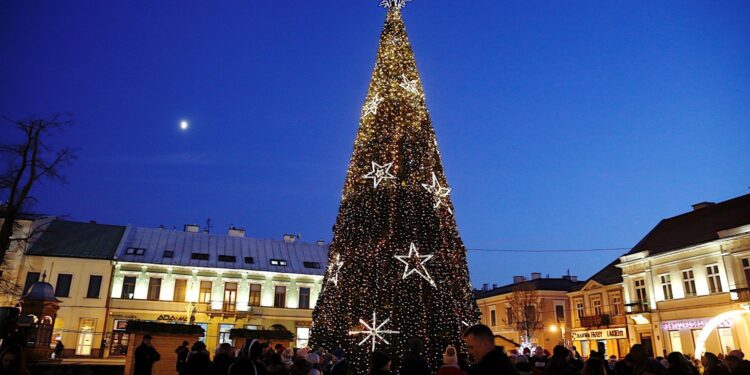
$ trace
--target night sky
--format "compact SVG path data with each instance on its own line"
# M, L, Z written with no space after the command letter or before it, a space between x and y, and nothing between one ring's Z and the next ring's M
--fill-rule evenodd
M47 184L36 189L36 211L85 221L169 228L212 218L213 232L224 233L230 224L246 228L249 236L279 238L285 233L300 233L303 240L330 239L349 159L385 13L376 0L302 1L178 1L5 1L0 4L0 114L14 118L66 111L74 113L75 126L52 142L77 148L78 160L66 170L68 185ZM694 202L726 200L750 191L750 1L567 2L415 0L403 10L452 191L459 228L467 248L506 249L578 249L631 247L661 219L688 211ZM512 275L534 272L559 276L566 272L587 278L623 251L576 253L514 253L469 251L473 283L510 283ZM11 138L8 126L0 128L0 142ZM188 132L178 129L183 118L191 123Z

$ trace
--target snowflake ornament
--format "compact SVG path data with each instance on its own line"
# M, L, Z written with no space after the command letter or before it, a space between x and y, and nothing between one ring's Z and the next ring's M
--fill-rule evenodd
M391 344L381 335L386 334L396 334L400 331L388 330L382 328L389 322L389 318L378 325L377 321L376 312L373 312L373 317L371 325L361 319L359 321L365 328L364 330L356 331L349 331L349 335L365 335L364 339L357 344L360 346L369 340L371 340L371 351L375 352L376 345L379 340L387 344Z
M447 198L452 188L442 187L435 173L433 171L432 176L432 185L426 184L421 185L429 192L434 195L436 204L435 202L434 208L437 209L442 205L446 207L452 214L452 210L443 202L443 198Z
M414 273L416 273L428 282L434 287L436 287L436 285L425 267L425 263L429 261L433 256L432 254L428 255L420 255L414 243L410 243L409 251L407 255L395 255L394 257L399 261L405 264L404 274L403 272L402 280Z
M390 173L390 169L394 163L391 162L381 165L373 161L372 164L372 171L363 176L364 179L373 179L373 187L377 188L380 183L384 180L389 179L395 179L396 177Z

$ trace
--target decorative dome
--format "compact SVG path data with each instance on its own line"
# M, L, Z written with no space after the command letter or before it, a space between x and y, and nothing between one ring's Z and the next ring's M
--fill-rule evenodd
M22 297L22 300L35 300L39 301L62 302L55 297L54 289L52 285L44 281L37 281L30 287L28 292Z

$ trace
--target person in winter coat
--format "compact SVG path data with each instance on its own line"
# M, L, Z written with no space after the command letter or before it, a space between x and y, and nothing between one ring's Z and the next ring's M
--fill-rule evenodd
M515 357L515 366L520 375L531 375L532 370L528 357L522 354L519 355Z
M179 375L183 375L187 374L187 370L186 365L187 357L190 351L189 346L189 341L183 341L181 346L177 347L174 352L177 354L176 369Z
M562 345L558 345L553 348L553 354L544 370L544 375L575 375L579 374L578 366L573 363L571 351L563 346Z
M388 354L382 351L375 351L371 353L371 369L368 375L392 375L391 368L391 362L390 358Z
M744 353L739 350L731 350L726 357L725 363L727 367L732 375L750 375L750 361L744 360Z
M673 352L666 356L666 359L669 365L667 368L667 375L699 375L690 362L682 353L678 352Z
M142 343L136 349L134 355L134 375L152 375L152 367L154 363L160 360L160 355L152 345L152 337L148 334L143 337Z
M0 374L25 375L29 375L30 373L26 366L23 347L17 344L9 344L0 353Z
M422 356L422 352L424 347L424 344L422 340L418 338L413 338L408 341L409 351L403 360L399 374L402 375L430 375L431 372L428 364Z
M501 347L494 346L494 335L488 326L481 324L477 324L470 327L464 332L463 337L470 355L474 358L475 363L468 371L468 375L493 375L497 374L510 375L517 375L517 371Z
M349 366L348 367L348 362L346 358L346 352L342 349L334 349L331 353L332 357L332 362L333 364L330 369L330 375L347 375Z
M437 375L467 375L459 366L458 361L458 357L456 349L452 346L448 346L445 351L443 355L443 364L438 371Z
M211 368L210 374L215 375L227 375L229 367L231 366L234 361L234 357L232 355L232 346L228 343L222 343L219 347L214 358Z
M582 371L582 375L607 375L603 359L599 356L592 356L586 361Z
M228 375L267 375L267 371L264 365L260 362L260 358L263 352L263 349L258 340L254 340L250 341L246 341L240 353L240 357L230 366Z
M715 354L708 352L706 352L701 360L704 367L703 375L729 375L729 371L725 365L721 362Z
M188 355L186 362L187 375L205 375L209 374L211 364L210 355L206 348L205 343L198 341L191 346L191 351Z

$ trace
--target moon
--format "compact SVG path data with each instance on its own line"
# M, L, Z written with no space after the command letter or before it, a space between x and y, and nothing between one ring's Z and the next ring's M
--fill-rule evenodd
M180 129L184 131L188 129L189 125L189 124L186 120L182 120L180 123Z

